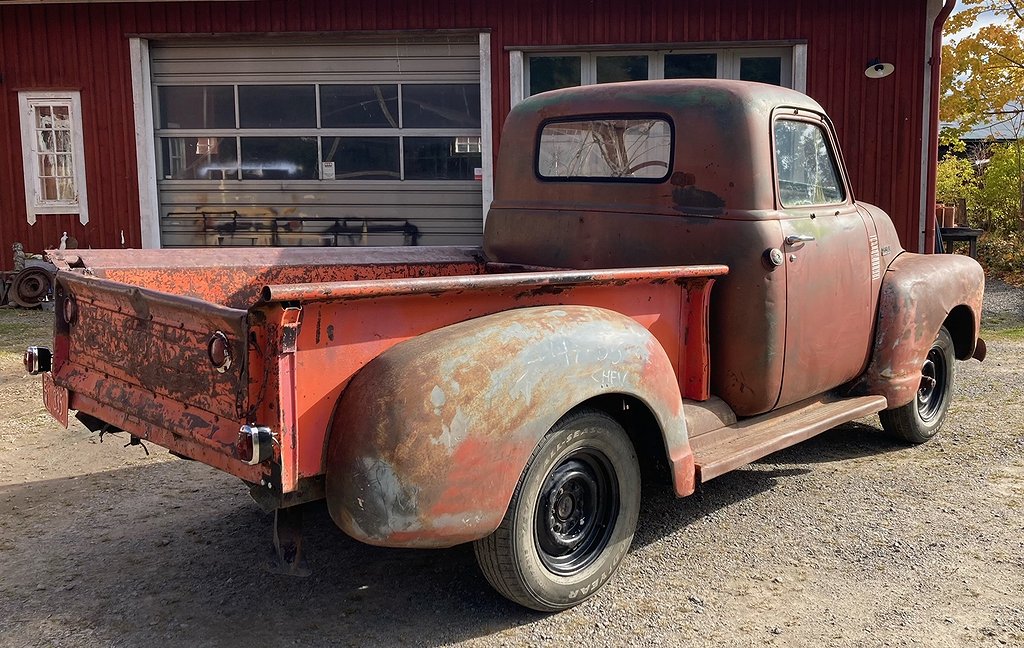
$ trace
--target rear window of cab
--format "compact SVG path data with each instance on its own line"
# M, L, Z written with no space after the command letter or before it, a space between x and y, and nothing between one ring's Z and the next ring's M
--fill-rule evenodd
M537 175L544 180L563 181L581 181L659 182L670 176L674 134L671 122L664 116L601 116L597 117L577 117L543 123L538 144L536 167Z

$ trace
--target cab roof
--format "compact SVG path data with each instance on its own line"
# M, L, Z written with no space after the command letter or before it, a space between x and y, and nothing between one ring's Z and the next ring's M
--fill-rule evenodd
M516 106L505 121L495 178L495 198L492 208L519 208L590 209L707 215L775 209L771 123L777 109L794 109L827 121L822 106L806 95L794 90L766 84L728 80L689 79L646 81L593 85L562 89L531 96ZM579 117L627 117L631 115L665 116L673 127L672 171L660 182L641 182L574 179L570 182L550 182L536 173L537 141L545 123Z

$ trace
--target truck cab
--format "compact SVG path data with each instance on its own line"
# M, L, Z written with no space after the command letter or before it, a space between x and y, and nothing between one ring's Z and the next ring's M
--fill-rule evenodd
M525 101L507 118L503 141L536 141L535 146L503 146L497 167L495 200L486 219L484 248L487 256L509 262L579 268L718 263L729 265L729 274L716 282L710 309L711 389L739 418L761 414L850 383L865 373L871 358L884 276L898 256L908 265L922 258L904 252L890 219L880 208L856 201L833 127L821 106L805 95L788 89L744 82L693 80L600 85L549 93ZM967 277L965 285L984 286L978 267L968 261L947 258L943 279L928 271L936 293L927 300L937 301L951 277ZM971 357L979 324L972 310L971 322L956 322L961 355ZM929 319L929 343L939 328L934 316Z

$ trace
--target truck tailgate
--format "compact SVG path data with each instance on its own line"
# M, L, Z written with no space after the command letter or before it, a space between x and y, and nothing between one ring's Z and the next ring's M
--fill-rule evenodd
M69 391L68 406L183 454L240 475L251 476L255 469L234 458L239 426L246 414L247 389L246 356L247 312L94 277L75 271L58 272L55 293L57 304L53 374L55 384ZM211 362L210 343L218 333L222 335L229 359L221 371Z

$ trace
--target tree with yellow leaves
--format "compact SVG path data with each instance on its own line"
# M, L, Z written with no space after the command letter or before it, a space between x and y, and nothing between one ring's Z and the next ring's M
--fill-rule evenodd
M1011 227L1016 220L1016 229L1024 231L1024 153L1021 146L1024 133L1024 0L963 0L964 9L949 18L944 29L950 41L942 47L942 95L940 103L940 118L955 125L944 130L941 136L945 143L956 143L963 134L975 127L999 125L1002 131L1011 133L1014 140L1009 146L993 148L992 157L1008 158L1011 166L990 164L985 176L995 175L995 167L999 166L1004 176L1009 170L1009 182L996 182L996 178L983 178L983 187L1001 185L1008 192L1002 205L1015 205L1008 214Z
M943 48L941 118L945 121L955 121L964 129L996 121L1010 120L1024 112L1024 0L963 0L964 9L947 19L945 31L950 40Z

